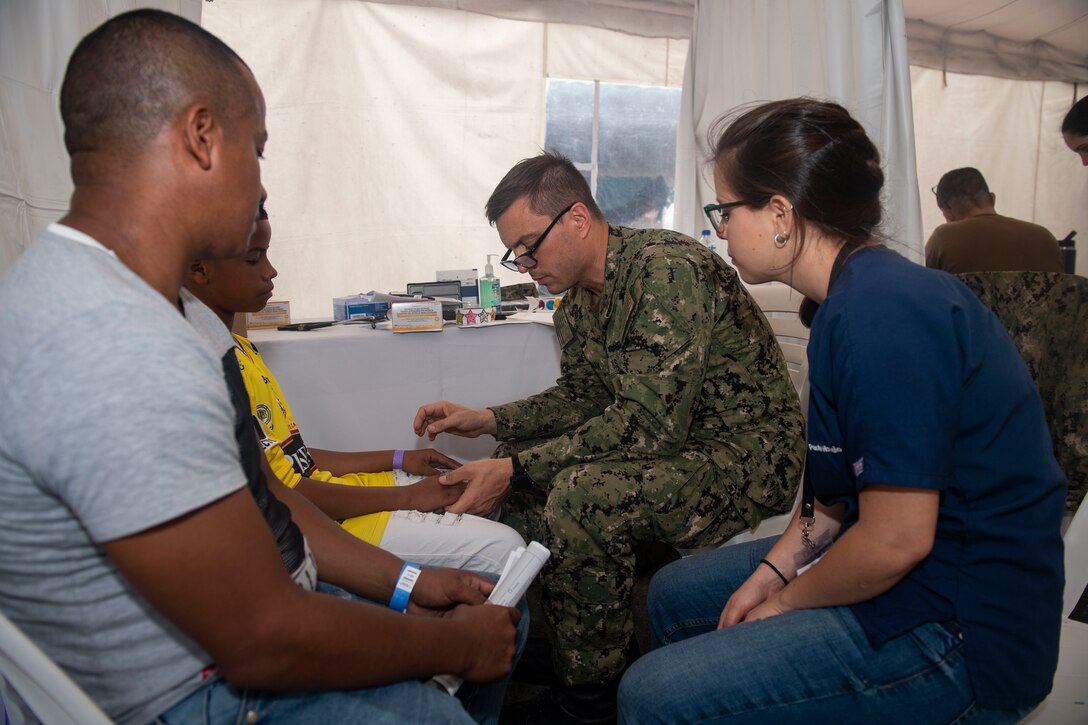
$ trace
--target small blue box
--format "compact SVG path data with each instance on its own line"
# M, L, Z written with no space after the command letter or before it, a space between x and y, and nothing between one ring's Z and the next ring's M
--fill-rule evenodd
M389 301L374 301L367 295L360 294L352 296L333 298L333 320L348 320L366 317L383 317L389 312Z

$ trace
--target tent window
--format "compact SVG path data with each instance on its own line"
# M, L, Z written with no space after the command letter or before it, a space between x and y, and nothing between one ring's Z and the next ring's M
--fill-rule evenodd
M548 80L544 147L567 155L585 175L600 207L611 223L634 227L669 227L672 221L677 122L679 114L681 92L679 88L552 78Z

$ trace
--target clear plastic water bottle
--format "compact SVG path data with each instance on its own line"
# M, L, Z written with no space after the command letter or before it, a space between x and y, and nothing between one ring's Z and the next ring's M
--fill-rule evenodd
M715 238L708 229L702 229L699 240L701 244L702 244L712 252L716 253L716 243Z

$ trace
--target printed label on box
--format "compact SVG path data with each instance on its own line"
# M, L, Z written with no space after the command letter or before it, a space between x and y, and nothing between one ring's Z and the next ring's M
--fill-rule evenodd
M391 329L395 332L441 331L443 325L442 316L442 302L422 300L417 302L400 302L392 304L389 314Z
M290 324L290 301L269 301L263 309L257 312L246 314L246 325L250 329L273 327Z

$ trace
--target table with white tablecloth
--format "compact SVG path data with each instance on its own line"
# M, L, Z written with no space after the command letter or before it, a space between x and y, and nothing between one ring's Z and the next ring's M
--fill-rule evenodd
M432 444L412 432L412 419L421 404L444 399L478 408L518 400L553 385L559 375L559 348L552 328L545 324L508 322L480 328L447 327L441 332L396 333L363 325L341 325L305 331L251 330L249 336L281 385L307 444L316 448L347 451L434 447L463 461L488 456L496 444L490 435L471 440L443 434Z

